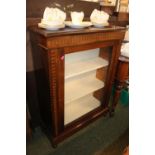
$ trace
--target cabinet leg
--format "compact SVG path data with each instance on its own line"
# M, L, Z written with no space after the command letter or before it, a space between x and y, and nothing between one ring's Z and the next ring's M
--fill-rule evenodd
M57 144L52 144L53 149L54 148L57 148Z
M57 148L58 145L56 144L58 143L52 142L52 146L53 148Z
M26 138L28 139L32 139L32 130L29 117L27 110L26 113Z
M113 108L111 107L109 107L109 117L113 117L114 116L114 112L115 112Z

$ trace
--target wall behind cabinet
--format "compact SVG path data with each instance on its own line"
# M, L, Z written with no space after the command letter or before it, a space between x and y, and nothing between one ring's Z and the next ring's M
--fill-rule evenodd
M26 17L42 17L43 13L44 10L46 6L53 7L57 7L67 12L67 15L69 15L70 11L84 11L85 15L85 17L89 17L91 13L95 8L98 9L100 8L99 3L90 2L86 2L78 0L27 0L26 3L27 7L26 8Z

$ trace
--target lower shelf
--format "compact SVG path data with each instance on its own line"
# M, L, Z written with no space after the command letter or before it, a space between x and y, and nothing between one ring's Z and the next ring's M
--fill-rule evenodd
M65 121L64 123L65 125L73 121L89 112L95 109L100 106L101 102L100 104L100 101L93 97L93 94L88 94L90 95L86 95L86 96L74 101L70 103L65 105Z
M96 78L96 69L95 71L87 72L89 73L82 74L78 76L65 80L65 104L68 104L82 97L104 87L104 82Z

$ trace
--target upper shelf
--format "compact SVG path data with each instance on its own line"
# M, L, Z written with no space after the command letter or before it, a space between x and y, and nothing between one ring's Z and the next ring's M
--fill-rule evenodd
M99 68L104 67L108 65L108 61L100 57L99 58L99 53L100 49L98 48L94 49L92 49L78 52L74 53L68 54L65 55L65 79L67 79L78 75L81 74L98 69Z
M75 76L79 75L80 74L95 70L99 68L104 67L108 65L108 61L103 59L99 57L94 58L85 60L83 60L73 63L69 63L66 65L65 72L65 79Z

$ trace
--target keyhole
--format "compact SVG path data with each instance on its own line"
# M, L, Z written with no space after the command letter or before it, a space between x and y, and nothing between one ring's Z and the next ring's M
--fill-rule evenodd
M64 56L61 56L61 60L64 60Z

